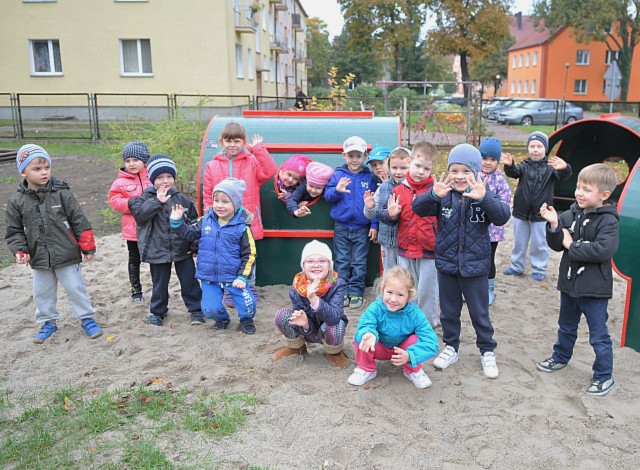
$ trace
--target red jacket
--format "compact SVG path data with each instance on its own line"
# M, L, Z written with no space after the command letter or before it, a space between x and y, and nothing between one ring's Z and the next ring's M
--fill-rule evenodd
M137 241L136 232L136 222L128 207L128 200L135 197L139 197L152 184L148 178L148 173L147 168L143 168L138 174L131 174L121 169L118 171L118 177L111 186L108 199L111 207L122 214L122 235L123 239L131 241Z
M214 187L226 178L232 177L243 180L247 186L243 198L243 207L254 215L251 229L255 240L263 239L264 231L261 215L260 194L260 186L276 175L277 171L277 165L262 143L252 146L252 154L244 151L231 160L223 154L216 154L212 160L205 165L203 183L204 214L212 204L212 195Z
M393 189L393 193L400 197L400 203L402 207L398 222L398 254L407 258L435 258L435 246L437 227L437 216L419 217L411 208L414 198L418 195L431 191L433 186L433 177L430 176L426 184L417 190L413 189L407 179Z

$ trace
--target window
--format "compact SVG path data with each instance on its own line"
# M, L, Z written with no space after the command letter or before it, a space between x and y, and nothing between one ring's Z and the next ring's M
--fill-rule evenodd
M254 54L252 50L248 48L248 79L250 80L254 80L255 76L254 58Z
M255 36L255 52L259 54L261 53L261 35L259 30L257 30Z
M273 83L275 80L275 62L273 58L271 58L270 61L270 81Z
M516 67L516 55L513 55L512 58L512 69L515 69Z
M619 57L619 51L615 51L607 50L606 52L605 61L605 65L609 65L611 64L613 60L618 61Z
M60 48L58 40L30 40L31 75L62 75Z
M240 79L244 79L244 71L243 54L242 45L238 45L234 46L236 47L236 77Z
M267 8L262 8L262 18L261 23L262 21L262 27L263 31L267 31L268 20L267 16L268 14L267 10L269 9Z
M521 54L519 55L518 66L521 68L523 65L523 55Z
M576 63L576 65L589 65L589 61L590 51L588 50L577 50Z
M530 66L530 53L527 53L525 57L525 66L528 67Z
M262 65L263 63L263 68L269 65L269 60L267 56L265 55L263 55L263 60ZM265 83L268 82L269 74L265 73L263 73L263 80Z
M536 81L534 78L531 83L531 94L536 94Z
M532 64L533 66L537 66L538 62L538 53L536 50L533 54L533 60Z
M528 94L528 82L529 84L528 80L525 80L524 83L524 87L523 92L524 94Z
M517 83L517 94L521 94L522 86L522 81L519 80Z
M511 81L511 94L515 94L515 81Z
M587 80L581 79L576 79L574 85L574 94L587 94Z
M151 76L153 72L152 67L150 43L150 39L120 39L121 59L121 74L127 76Z

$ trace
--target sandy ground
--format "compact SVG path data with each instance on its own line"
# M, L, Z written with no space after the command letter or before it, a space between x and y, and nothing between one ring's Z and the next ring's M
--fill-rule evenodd
M185 446L207 456L199 463L216 462L223 468L238 468L248 464L272 469L353 468L435 468L458 469L481 468L573 468L577 469L636 468L640 465L640 353L620 346L626 283L616 278L614 298L610 304L610 328L614 341L616 387L607 397L588 397L584 391L590 380L593 355L585 325L581 326L573 360L566 369L550 375L536 370L535 361L548 357L555 338L559 295L555 288L559 256L553 253L548 276L542 284L523 277L498 276L496 302L491 311L496 333L500 377L495 381L483 377L474 335L465 309L460 362L443 372L435 372L429 360L424 367L434 384L426 390L416 390L391 363L380 363L377 379L362 388L352 387L345 382L351 370L332 368L317 345L310 348L310 354L273 362L270 354L283 344L272 320L274 311L288 304L288 285L262 287L255 335L247 336L238 331L236 314L228 331L214 332L207 327L192 327L180 298L177 280L172 278L169 322L162 329L144 324L149 304L133 306L128 295L125 245L117 234L99 239L97 259L83 267L97 316L106 333L99 339L89 340L71 316L64 294L60 293L61 329L43 345L34 345L30 339L38 330L33 318L30 269L17 265L0 271L0 374L3 386L16 396L44 389L79 386L95 389L125 388L160 377L176 387L211 391L250 391L265 399L243 430L211 447L198 442L159 443L169 455ZM506 267L511 246L506 241L498 250L499 273ZM352 338L361 311L349 311L348 339ZM350 345L346 350L353 366L353 351ZM149 275L145 272L145 288L149 291Z

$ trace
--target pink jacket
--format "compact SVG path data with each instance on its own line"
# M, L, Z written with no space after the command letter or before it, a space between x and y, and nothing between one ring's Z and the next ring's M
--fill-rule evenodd
M212 195L214 187L226 178L232 177L243 180L246 184L246 190L243 197L243 207L254 215L251 229L255 240L263 239L264 231L261 215L260 194L260 186L276 175L277 171L277 165L264 146L260 143L250 148L253 153L248 153L246 150L231 160L223 154L216 154L212 160L205 165L203 183L203 196L205 212L212 204Z
M111 207L118 212L122 213L122 235L123 239L131 241L137 241L136 232L136 223L128 207L128 203L129 199L140 196L148 187L153 186L148 177L148 172L146 167L137 174L131 174L121 169L118 171L118 177L111 186L108 199Z

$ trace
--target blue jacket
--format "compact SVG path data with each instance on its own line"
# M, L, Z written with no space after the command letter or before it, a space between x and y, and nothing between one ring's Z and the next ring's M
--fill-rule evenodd
M251 230L247 223L244 210L238 211L232 220L222 226L214 212L211 208L204 217L191 225L184 224L182 220L171 219L171 225L179 237L192 242L198 240L198 255L196 267L196 278L210 282L227 283L240 279L246 282L249 278L250 272L255 262L256 252L255 244Z
M369 210L365 205L364 211L365 216L370 219L379 218L379 222L378 243L383 246L388 247L397 247L398 237L398 226L396 223L392 224L385 223L380 219L387 209L388 200L396 186L395 181L390 177L387 181L382 183L375 192L375 207Z
M340 320L344 320L345 326L348 322L348 318L344 313L344 299L347 287L345 280L339 277L332 287L321 297L319 297L319 305L317 311L312 310L309 300L305 297L301 296L293 286L290 289L289 294L292 304L293 310L304 310L307 316L309 323L309 334L319 331L321 325L325 323L329 326L334 326L338 324Z
M331 218L350 229L360 229L369 227L378 230L378 218L374 218L370 221L364 214L364 193L368 190L374 191L378 188L374 176L368 168L364 167L360 173L351 173L346 164L335 169L335 171L325 189L324 194L325 199L332 205L330 212ZM337 191L336 187L341 178L346 177L351 178L351 182L347 188L350 193L342 193Z
M410 358L411 367L416 367L437 354L439 349L437 336L424 314L419 308L415 302L409 302L400 310L393 312L389 311L382 301L382 296L378 296L376 300L370 304L359 320L354 339L355 343L360 343L365 333L373 333L378 341L388 348L396 347L411 335L415 333L419 340L407 348Z
M311 196L308 192L306 188L306 180L302 180L285 201L288 212L295 217L294 212L299 208L298 205L299 202L304 201L311 202L316 198Z
M490 270L491 254L491 248L488 228L491 223L497 226L502 226L509 220L510 214L509 208L493 191L487 190L484 198L478 201L463 197L461 192L452 190L441 199L431 191L418 196L413 202L412 207L415 213L422 217L438 215L438 228L436 238L436 268L443 273L465 277L473 277L488 274Z

